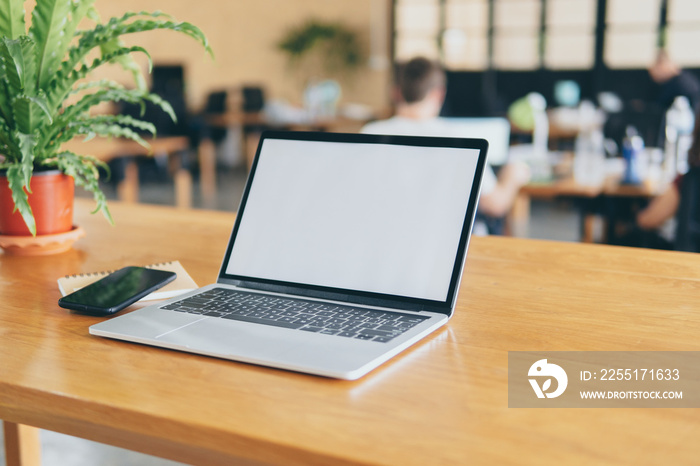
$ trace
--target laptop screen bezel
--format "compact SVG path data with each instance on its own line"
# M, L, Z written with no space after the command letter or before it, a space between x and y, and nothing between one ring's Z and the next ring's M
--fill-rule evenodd
M486 165L488 142L483 139L400 136L321 132L265 131L261 136L240 203L238 211L216 283L231 285L256 290L363 305L407 310L436 312L451 315L455 304L477 207L483 173ZM468 203L463 223L446 299L441 301L379 293L288 282L225 273L231 255L241 220L245 214L245 209L264 141L268 139L368 144L384 144L425 147L438 147L479 150L478 159Z

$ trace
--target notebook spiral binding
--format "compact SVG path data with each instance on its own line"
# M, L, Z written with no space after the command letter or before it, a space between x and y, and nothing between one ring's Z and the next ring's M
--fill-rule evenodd
M105 271L84 273L78 274L66 275L67 278L81 278L100 277L108 275L117 271L118 269L110 270ZM145 268L171 265L176 261L167 261L165 262L155 263L144 266Z

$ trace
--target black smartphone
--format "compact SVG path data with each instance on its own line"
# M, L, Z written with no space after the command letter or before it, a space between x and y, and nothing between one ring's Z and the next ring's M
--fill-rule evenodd
M162 287L176 278L176 273L133 266L129 266L116 271L97 281L59 299L58 303L61 307L88 314L103 316L113 314L132 304L152 292Z

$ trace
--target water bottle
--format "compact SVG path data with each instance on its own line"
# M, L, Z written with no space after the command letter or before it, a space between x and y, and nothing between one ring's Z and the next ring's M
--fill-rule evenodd
M532 112L534 123L532 140L533 158L530 162L532 170L532 174L533 178L542 179L550 179L552 170L549 160L548 153L549 125L548 117L546 111L547 103L544 97L538 93L533 92L525 96Z
M547 104L545 99L541 94L533 92L527 95L527 100L530 105L534 119L533 138L533 148L536 155L546 160L548 152L549 123L546 111Z
M625 161L625 170L622 182L625 184L641 184L643 180L642 177L642 152L644 149L644 141L637 133L636 129L632 127L628 127L626 131L626 136L623 142L623 147L622 154Z
M688 171L687 156L687 152L692 143L692 132L694 125L694 114L689 102L685 96L677 96L666 114L665 136L666 141L664 151L664 169L665 175L668 181L672 180L678 174L683 174Z
M603 183L605 175L605 161L604 140L602 132L599 128L580 132L575 143L575 150L573 172L576 183L585 186L597 186Z

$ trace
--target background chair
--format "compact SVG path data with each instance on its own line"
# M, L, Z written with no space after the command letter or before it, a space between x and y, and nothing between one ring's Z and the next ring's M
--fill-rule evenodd
M185 90L185 73L182 65L154 65L152 72L152 83L149 91L167 101L171 106L176 116L176 122L158 106L147 101L143 109L140 105L122 102L116 110L118 114L126 115L153 123L156 129L156 138L171 137L187 137L189 149L194 147L192 143L193 135L192 121L186 105ZM163 183L172 179L173 174L184 175L191 165L191 154L186 146L182 149L168 154L161 152L148 157L125 153L122 157L114 158L108 162L111 172L111 181L115 188L128 176L127 171L138 165L136 177L142 182L150 182ZM134 129L148 141L152 138L150 132Z

